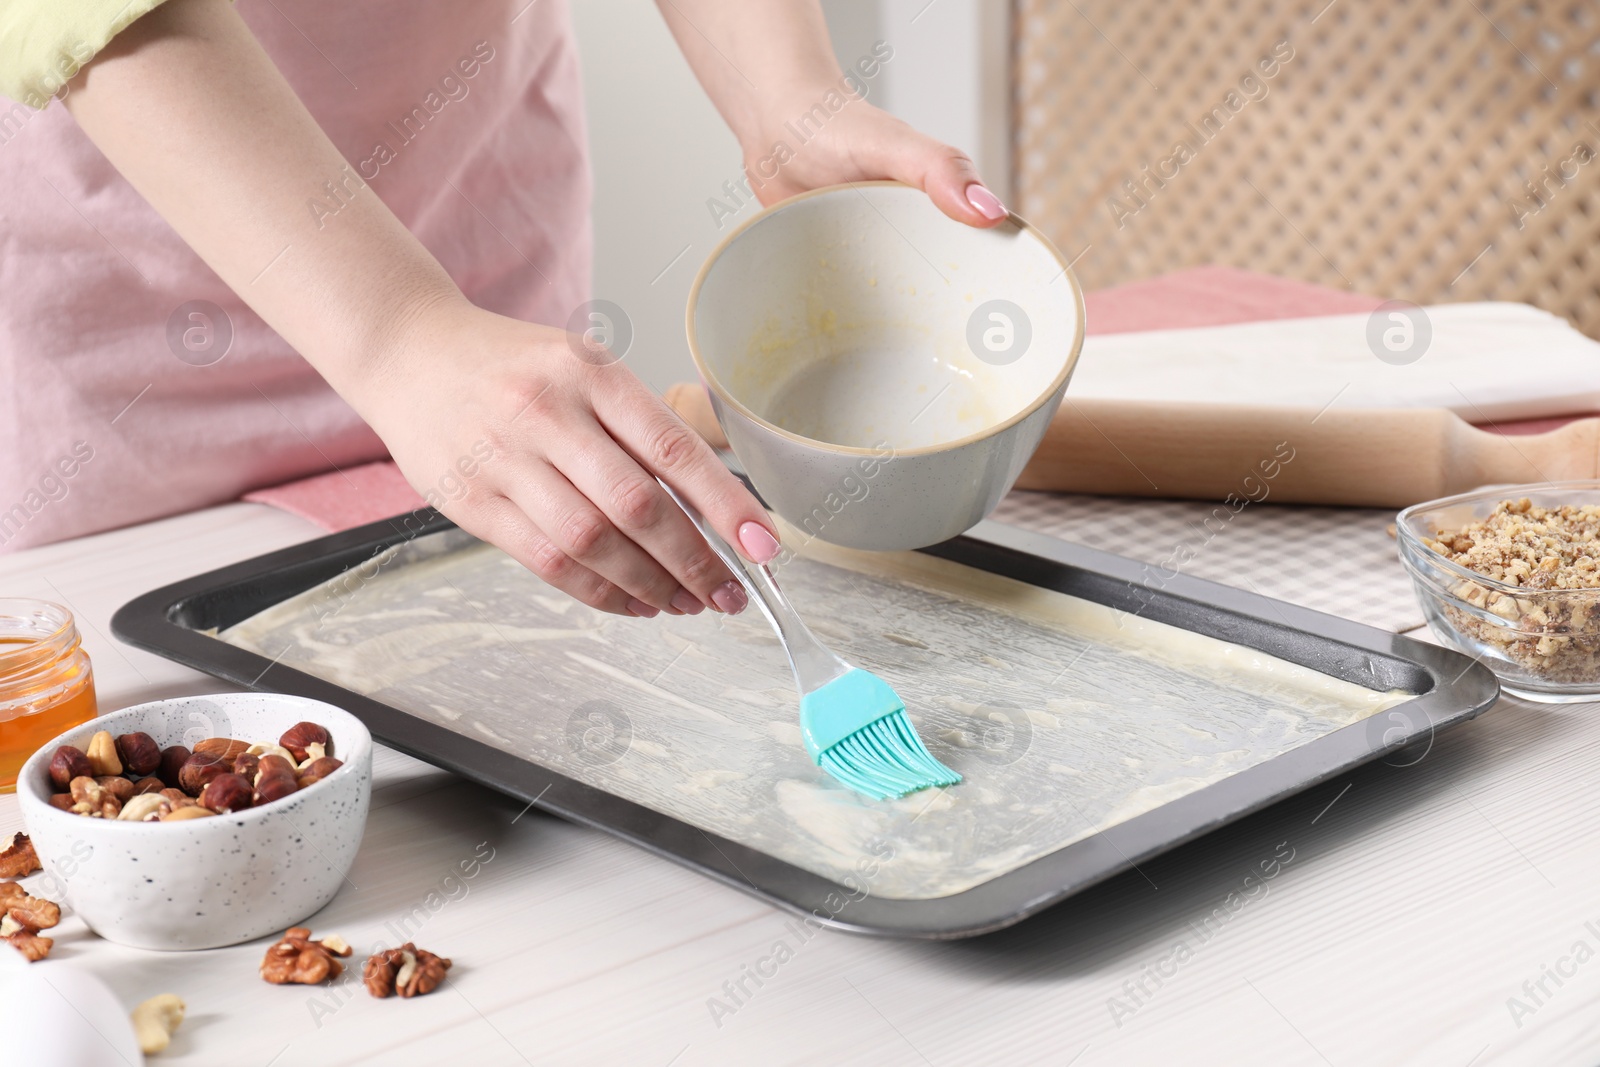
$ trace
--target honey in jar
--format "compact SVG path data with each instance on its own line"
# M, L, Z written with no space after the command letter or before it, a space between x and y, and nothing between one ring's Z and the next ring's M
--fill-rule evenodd
M0 793L14 792L19 771L28 757L59 734L96 716L97 708L91 665L70 611L57 604L37 600L0 598Z

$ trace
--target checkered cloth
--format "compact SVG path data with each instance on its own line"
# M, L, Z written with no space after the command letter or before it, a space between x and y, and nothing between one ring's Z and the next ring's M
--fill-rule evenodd
M1217 506L1213 503L1014 491L993 512L991 519L1156 565L1173 558L1174 551L1186 546L1192 555L1183 572L1395 632L1402 632L1425 624L1410 581L1398 559L1395 542L1386 530L1395 518L1391 510L1261 504L1250 504L1226 521L1201 525Z

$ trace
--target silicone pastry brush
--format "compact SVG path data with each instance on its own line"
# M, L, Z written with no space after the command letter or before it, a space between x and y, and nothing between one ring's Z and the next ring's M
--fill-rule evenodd
M817 640L784 595L767 566L746 562L694 509L663 483L663 487L675 499L720 558L727 564L777 632L790 661L800 695L800 723L804 745L813 762L849 788L878 800L900 797L924 788L955 785L962 777L939 762L929 752L906 715L904 702L887 682L871 672L852 666Z

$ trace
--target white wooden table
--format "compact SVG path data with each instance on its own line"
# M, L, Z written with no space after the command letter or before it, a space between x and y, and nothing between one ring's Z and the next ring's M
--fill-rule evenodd
M405 925L409 938L456 961L440 992L408 1001L370 999L353 976L331 988L266 986L255 973L266 942L198 953L146 953L100 941L69 916L56 931L56 956L93 967L128 1005L161 991L185 998L190 1016L161 1062L191 1064L486 1063L770 1064L1162 1063L1417 1064L1597 1064L1600 1050L1600 705L1539 706L1506 699L1475 722L1442 735L1417 765L1370 767L1220 831L1119 878L997 936L946 944L888 942L826 932L799 946L782 912L595 831L564 823L380 747L370 824L347 888L309 924L362 947ZM0 592L62 600L77 613L97 671L102 708L227 687L215 680L114 642L107 625L116 606L155 586L315 536L312 525L260 505L237 504L0 558ZM784 937L795 954L720 1026L707 1002ZM1290 857L1263 893L1229 913L1229 894L1273 856ZM469 883L445 880L482 846L493 856ZM15 798L0 797L0 834L21 826Z

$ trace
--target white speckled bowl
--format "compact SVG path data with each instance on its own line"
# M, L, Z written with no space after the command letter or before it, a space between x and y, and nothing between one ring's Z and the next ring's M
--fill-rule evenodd
M366 727L350 713L320 701L280 694L235 693L149 702L98 717L53 739L24 764L16 788L27 829L44 866L43 893L68 904L100 937L133 947L164 950L206 949L244 942L296 925L329 902L343 882L361 842L370 801L372 742ZM173 823L136 823L93 819L52 808L48 764L56 748L64 743L84 748L95 731L146 732L162 747L219 735L274 744L287 728L302 720L320 723L332 734L332 753L345 764L326 778L276 803L231 814Z

